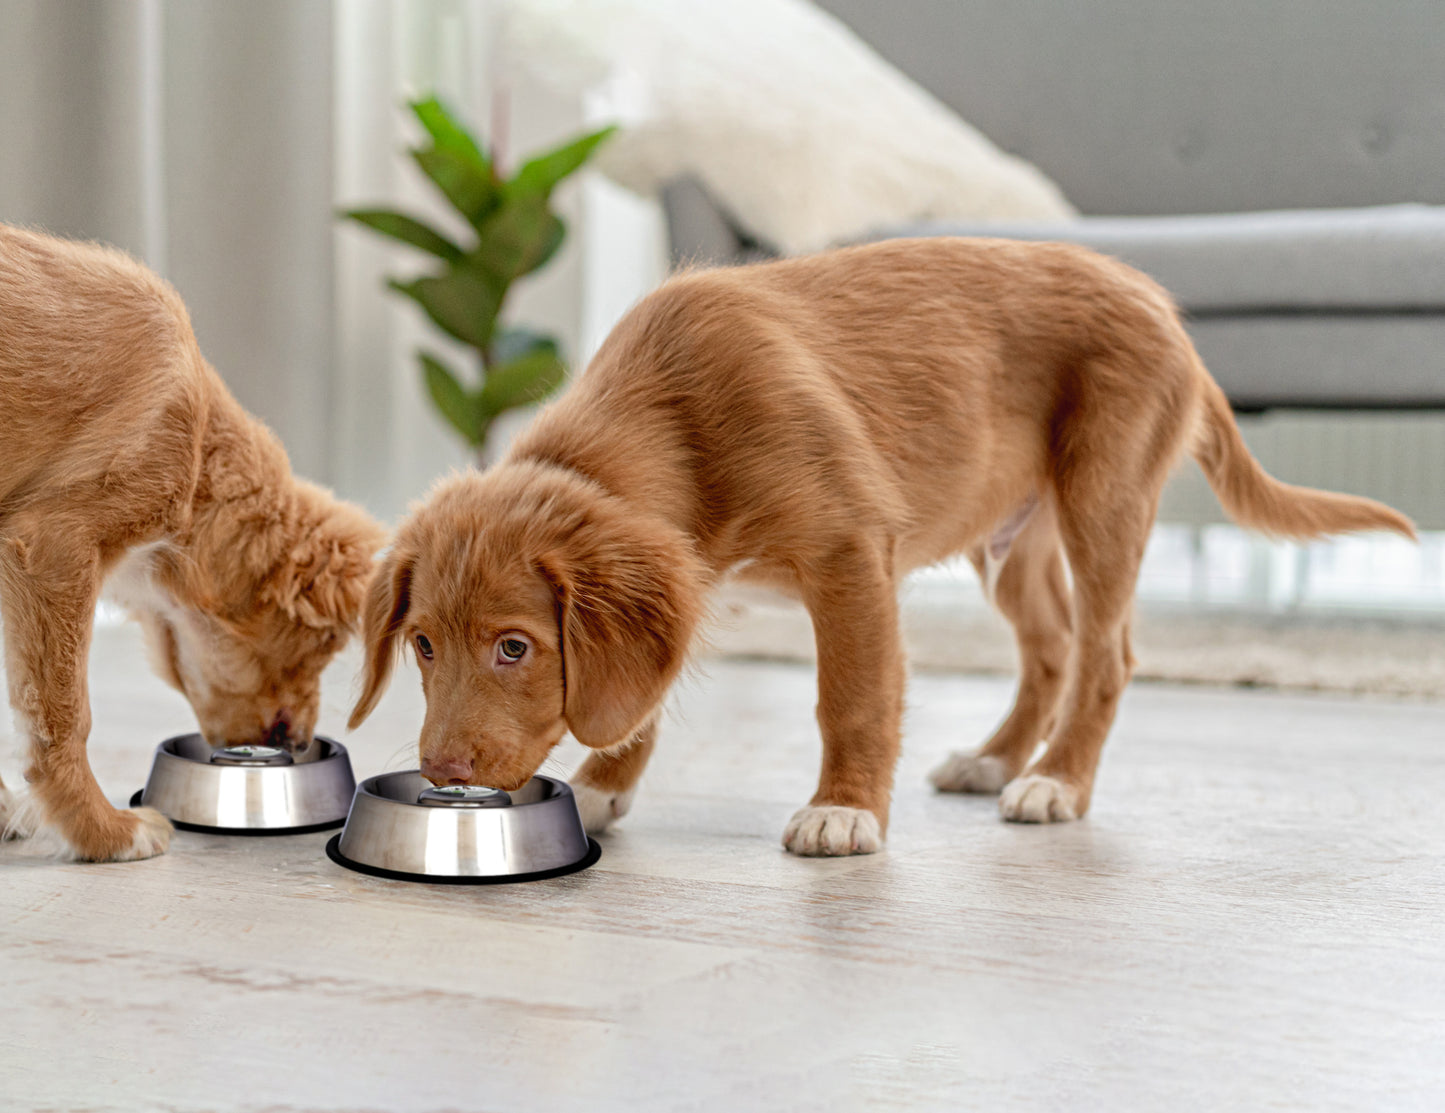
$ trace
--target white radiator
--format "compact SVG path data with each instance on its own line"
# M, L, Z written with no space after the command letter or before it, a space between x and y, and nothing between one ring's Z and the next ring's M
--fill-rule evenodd
M1422 530L1445 530L1445 413L1294 412L1282 411L1259 416L1241 416L1238 422L1251 449L1271 474L1285 481L1377 498L1411 516ZM1203 525L1227 520L1196 465L1186 460L1166 491L1159 517L1162 522Z

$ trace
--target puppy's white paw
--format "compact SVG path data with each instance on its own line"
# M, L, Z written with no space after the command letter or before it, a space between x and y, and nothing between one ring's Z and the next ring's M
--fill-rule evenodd
M788 851L801 856L841 856L873 853L881 849L883 841L877 817L870 811L843 806L809 806L796 811L785 829L781 843Z
M571 787L574 793L585 831L590 835L602 833L614 821L627 814L635 795L636 786L622 793L608 793L588 785L574 783Z
M984 794L998 794L1008 780L1008 772L1000 758L972 753L955 753L930 773L929 780L938 791Z
M1076 789L1047 775L1029 774L1020 777L1008 783L1003 790L999 803L1000 813L1005 820L1030 823L1062 822L1076 819L1078 814Z
M29 794L15 791L7 788L0 788L0 840L7 841L32 837L41 825L41 810L35 798Z
M137 807L127 812L137 819L131 844L115 853L109 861L132 861L146 859L162 854L167 850L172 832L172 827L168 819L157 810L147 807Z

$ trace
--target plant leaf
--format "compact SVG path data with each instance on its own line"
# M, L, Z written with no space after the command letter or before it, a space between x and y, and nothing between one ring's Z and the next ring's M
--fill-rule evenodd
M503 188L512 197L531 195L547 198L557 184L580 168L591 156L597 147L617 131L616 126L609 126L600 130L578 137L526 162Z
M565 377L566 367L556 353L555 344L548 343L507 363L493 366L489 371L477 401L480 412L490 418L508 409L541 401L555 390Z
M387 210L348 210L342 215L378 232L449 261L456 261L462 257L464 251L445 236L426 225L404 214Z
M496 283L507 284L541 266L554 254L565 236L565 226L559 218L548 210L546 198L539 196L511 199L478 226L478 247L467 255L465 263L487 274Z
M422 365L425 384L434 403L443 416L474 446L482 443L485 433L481 423L477 396L468 393L456 376L442 361L430 352L419 350L417 354Z
M464 157L450 150L434 147L411 150L412 158L455 208L475 227L495 209L500 199L500 195L489 175L484 174Z
M410 106L419 121L430 135L437 149L453 153L469 163L490 181L494 179L493 166L475 139L439 99L433 95L423 100L411 102Z
M544 231L544 237L536 252L528 259L525 267L521 274L531 273L546 264L555 254L565 239L566 229L565 222L559 217L549 212Z
M500 291L484 277L464 268L453 268L443 275L425 277L405 283L393 279L387 284L417 302L434 322L451 335L479 349L485 349L490 340L504 291Z

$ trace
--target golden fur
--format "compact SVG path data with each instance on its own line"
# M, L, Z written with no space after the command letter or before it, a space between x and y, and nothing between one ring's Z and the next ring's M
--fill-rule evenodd
M1290 487L1267 477L1245 449L1225 398L1199 362L1167 294L1144 275L1077 246L943 238L882 243L795 260L680 275L647 298L617 326L585 374L489 471L444 482L403 526L365 607L366 672L353 726L376 704L399 644L426 638L433 658L420 660L428 708L420 742L423 771L434 779L519 787L567 729L594 751L575 779L584 810L598 827L624 809L652 746L658 708L694 641L709 589L730 572L793 592L808 606L816 632L823 762L817 794L785 830L784 845L803 855L876 850L886 828L905 686L895 593L906 571L967 552L1017 632L1022 666L1017 707L979 753L957 758L934 778L941 788L998 792L1006 818L1033 821L1072 819L1087 810L1098 756L1132 665L1126 628L1136 576L1164 481L1180 454L1192 450L1227 510L1244 525L1294 537L1377 527L1413 535L1408 519L1372 501ZM526 643L520 661L506 660L507 641Z
M84 756L91 724L86 687L87 657L94 612L104 582L143 624L158 673L187 696L212 743L270 740L305 754L316 722L321 671L355 626L381 529L359 510L294 477L277 438L243 411L200 355L181 299L162 280L120 252L0 226L0 600L10 701L29 748L30 807L22 815L18 800L0 785L0 826L24 835L40 823L56 827L75 856L90 860L138 859L165 850L170 825L153 810L116 811L103 797Z

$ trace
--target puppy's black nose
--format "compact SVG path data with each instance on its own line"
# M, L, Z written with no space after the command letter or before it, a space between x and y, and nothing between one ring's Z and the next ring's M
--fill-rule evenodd
M291 725L288 709L282 709L277 712L268 729L264 744L276 747L284 748L289 741Z

